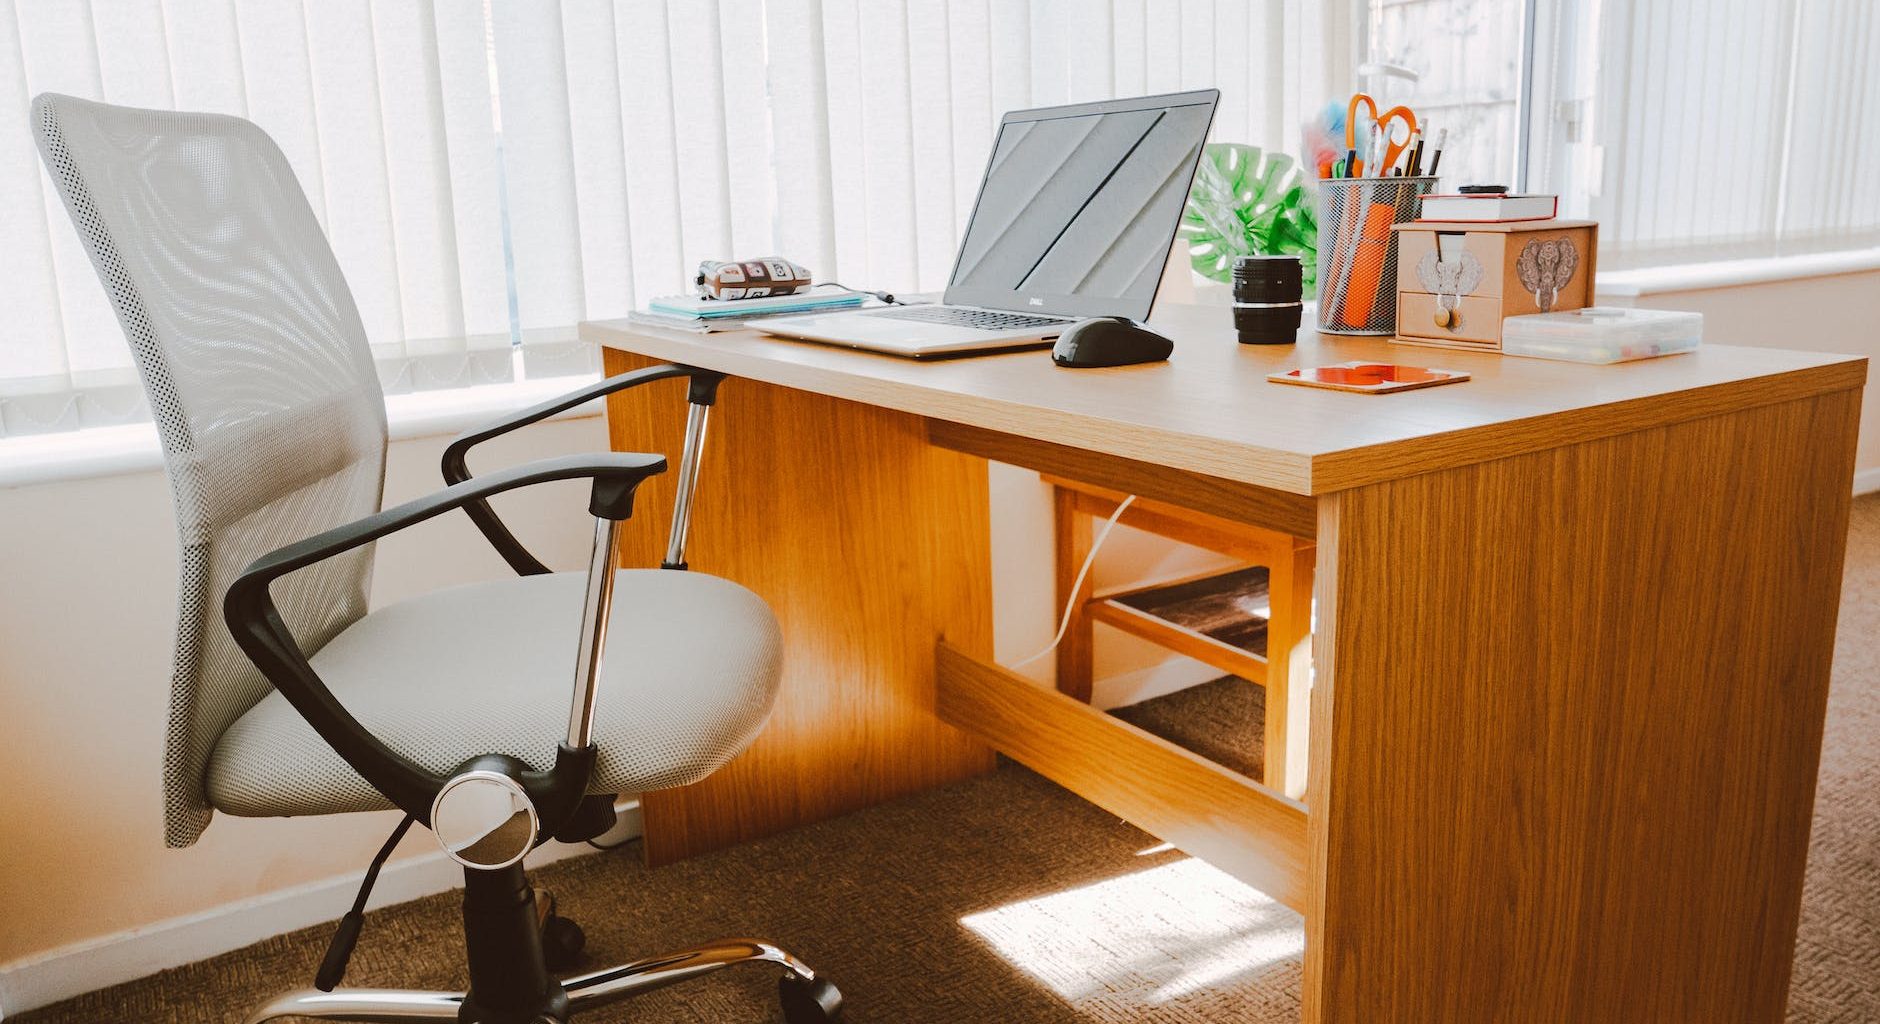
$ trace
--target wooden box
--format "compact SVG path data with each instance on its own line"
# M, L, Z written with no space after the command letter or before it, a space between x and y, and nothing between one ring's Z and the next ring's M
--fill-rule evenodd
M1593 304L1598 225L1592 221L1550 220L1506 222L1413 222L1396 225L1398 302L1396 343L1481 351L1501 351L1502 318L1551 310L1572 310Z

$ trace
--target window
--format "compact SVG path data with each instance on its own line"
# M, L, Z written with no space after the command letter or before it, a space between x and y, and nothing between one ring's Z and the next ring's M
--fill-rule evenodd
M1880 243L1880 190L1865 182L1880 157L1880 138L1857 127L1861 112L1880 109L1880 76L1870 56L1880 50L1880 7L1864 0L1367 0L1362 49L1372 70L1397 64L1422 76L1413 86L1385 90L1410 96L1439 123L1451 122L1450 145L1467 147L1443 161L1447 184L1493 180L1561 194L1563 214L1600 220L1602 269L1867 247Z
M348 4L213 0L193 3L0 2L0 196L0 218L8 243L0 254L0 300L12 327L0 342L0 436L147 419L126 344L58 197L42 171L27 121L30 96L48 90L131 105L226 112L254 119L283 147L344 269L388 385L392 391L504 380L511 376L512 345L502 226L501 161L496 147L485 19L479 2L412 3Z
M1509 0L1370 0L1365 27L1367 59L1358 69L1360 83L1384 105L1408 104L1417 114L1431 146L1439 129L1446 132L1440 171L1446 185L1480 182L1513 183L1519 137L1523 23L1523 4Z
M714 4L692 0L435 0L429 3L334 4L318 0L46 3L0 0L0 228L0 300L13 328L0 343L0 436L126 421L145 415L125 343L33 149L25 117L30 96L45 89L139 106L226 111L252 118L281 142L337 252L392 390L509 379L513 345L535 364L583 318L620 316L652 296L682 291L699 259L783 253L809 265L820 278L898 290L942 285L1001 110L1216 85L1225 92L1213 136L1290 152L1306 113L1343 88L1349 8L1306 0L741 0Z

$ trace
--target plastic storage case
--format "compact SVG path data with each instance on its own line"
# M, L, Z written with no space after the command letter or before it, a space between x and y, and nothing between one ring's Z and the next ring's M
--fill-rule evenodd
M1700 313L1603 307L1590 307L1569 311L1513 316L1503 320L1503 354L1589 363L1606 364L1692 351L1701 343L1703 319Z
M1395 343L1473 351L1501 351L1503 318L1529 314L1577 309L1593 304L1597 253L1597 223L1585 219L1499 222L1450 222L1420 221L1396 226L1398 304Z

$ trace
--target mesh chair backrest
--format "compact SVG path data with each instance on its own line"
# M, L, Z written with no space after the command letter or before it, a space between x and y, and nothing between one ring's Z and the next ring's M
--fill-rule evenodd
M226 728L270 692L270 685L234 644L221 615L221 599L233 579L255 558L277 547L378 510L382 491L386 436L383 400L360 317L330 248L282 152L261 129L237 117L124 108L45 93L34 100L32 119L39 149L112 302L137 363L163 442L177 520L180 551L179 610L164 768L166 842L174 847L192 844L210 820L203 773L211 751ZM304 649L315 650L365 611L373 555L369 547L294 574L274 586L275 599Z

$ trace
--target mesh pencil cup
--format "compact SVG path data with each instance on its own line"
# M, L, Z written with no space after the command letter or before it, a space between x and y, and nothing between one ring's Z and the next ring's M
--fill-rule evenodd
M1438 179L1430 176L1402 177L1324 179L1319 182L1320 203L1318 221L1320 239L1318 329L1327 333L1353 335L1390 335L1396 332L1396 246L1390 226L1417 219L1421 201Z

